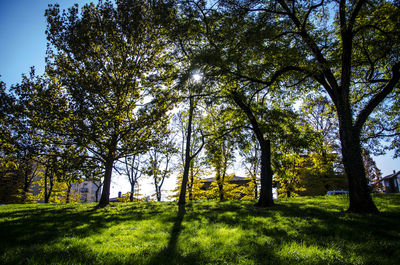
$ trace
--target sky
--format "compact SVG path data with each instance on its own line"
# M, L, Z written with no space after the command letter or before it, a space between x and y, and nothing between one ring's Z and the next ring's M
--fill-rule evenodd
M8 88L13 84L20 82L22 73L29 74L31 66L34 66L37 74L42 74L44 70L44 64L46 49L46 38L45 34L46 26L46 21L44 15L45 11L49 4L59 4L62 10L72 6L75 2L82 6L91 0L61 0L57 1L51 0L0 0L0 80L6 83ZM378 167L382 172L384 176L390 174L395 170L400 170L400 159L392 159L392 152L388 152L388 154L374 158ZM113 181L111 195L113 198L119 191L126 192L129 190L129 182L122 180L122 177L118 177ZM175 179L168 179L165 184L166 189L172 189L175 185ZM150 192L151 188L151 183L144 184L142 188L144 192Z

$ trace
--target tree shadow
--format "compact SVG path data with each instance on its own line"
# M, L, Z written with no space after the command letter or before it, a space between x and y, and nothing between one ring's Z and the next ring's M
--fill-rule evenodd
M250 251L257 264L263 264L266 256L276 262L272 264L295 264L304 262L308 264L308 260L303 260L295 255L291 257L285 256L284 258L271 254L280 251L278 246L287 245L303 246L303 248L317 249L323 252L323 250L341 249L344 254L350 256L356 253L366 264L400 264L400 259L397 254L400 246L400 228L396 223L400 218L400 212L389 212L376 215L347 214L341 211L327 211L320 207L306 206L293 203L288 203L262 209L248 206L236 208L225 205L218 209L212 209L208 207L201 209L202 216L187 214L186 219L187 223L204 217L209 223L227 225L233 228L238 226L243 230L270 237L275 244L275 248L267 247L254 242L250 239L243 245L250 244L254 247ZM341 263L343 256L338 254L333 263ZM328 261L318 260L318 255L313 264L324 264ZM285 229L273 225L288 222ZM378 261L384 257L386 258L382 263ZM264 218L271 220L266 223ZM261 217L257 222L257 217Z
M161 215L155 214L156 210L153 206L142 205L137 207L136 206L116 207L111 206L107 208L95 211L90 206L83 210L76 210L81 206L55 206L39 205L36 207L20 209L13 211L8 211L0 213L0 256L0 263L4 263L7 257L1 255L14 253L9 264L26 264L23 262L17 262L25 257L29 257L33 259L40 258L41 252L45 252L48 257L55 256L51 254L53 250L46 249L46 251L40 250L44 247L59 243L64 239L78 240L98 234L114 225L117 225L123 222L133 222L156 218L166 223L171 221L169 215ZM74 251L70 248L66 253ZM32 249L39 250L32 253ZM60 244L69 243L66 241Z
M179 255L177 248L178 239L180 234L182 230L182 223L184 219L186 212L185 206L179 205L178 211L174 221L167 247L162 250L157 254L152 257L148 264L178 264L177 259Z
M45 207L18 209L0 214L0 253L6 253L0 261L6 264L77 264L81 263L98 264L232 264L249 262L253 264L350 264L354 255L358 255L363 264L400 264L398 253L400 246L400 228L398 224L400 212L396 211L383 212L379 215L368 215L346 214L338 209L332 212L317 205L307 205L288 202L264 209L256 207L249 203L234 202L189 204L184 208L177 208L175 204L131 204L114 206L94 212L91 208L77 211L74 205L62 208ZM146 229L140 236L143 242L156 242L155 248L143 248L145 252L133 253L129 256L118 256L112 252L105 253L97 252L84 245L80 248L75 244L68 245L62 238L69 237L74 238L78 241L93 234L98 234L122 222L140 223L151 219L163 224L155 230L155 234L166 233L161 229L167 229L168 233L163 237L164 246L153 239L146 241L148 234ZM239 231L243 235L235 238L235 245L230 246L230 235L226 236L226 242L218 238L219 231ZM211 248L195 237L209 239L214 246ZM314 249L318 252L302 256L294 251L310 251ZM282 247L293 246L293 253L282 253ZM329 256L329 251L339 251L337 256ZM48 247L61 243L54 249ZM196 229L202 229L202 235ZM139 224L138 229L144 229Z

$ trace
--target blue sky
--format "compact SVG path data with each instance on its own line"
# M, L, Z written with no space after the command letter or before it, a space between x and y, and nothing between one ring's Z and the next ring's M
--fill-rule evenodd
M7 84L7 87L20 81L23 73L28 74L31 66L35 66L38 74L43 73L46 48L46 39L45 35L46 23L44 13L49 4L53 4L58 3L63 8L71 7L74 3L78 3L80 7L91 0L61 0L57 1L51 0L0 0L0 70L1 80ZM375 157L378 166L382 171L383 175L391 174L393 170L400 171L400 159L393 160L391 152L384 156Z
M35 66L37 73L43 73L44 67L44 60L46 49L46 39L45 35L46 25L46 21L44 15L45 11L49 4L59 3L62 8L67 8L77 3L81 6L89 1L63 0L56 1L52 0L0 0L0 70L1 80L7 83L7 87L20 81L22 73L28 74L31 66Z

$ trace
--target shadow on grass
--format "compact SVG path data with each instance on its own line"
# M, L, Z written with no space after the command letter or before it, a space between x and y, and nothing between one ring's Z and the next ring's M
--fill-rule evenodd
M0 222L0 253L6 253L0 263L7 264L187 264L369 264L400 264L400 228L398 224L400 212L390 211L377 215L344 214L338 207L336 211L330 211L316 203L305 204L287 201L270 208L255 208L251 203L235 202L216 203L212 202L188 204L186 208L177 209L175 204L132 204L113 206L100 211L92 211L88 208L83 211L77 211L74 205L62 208L42 207L31 209L19 209L5 213L0 213L0 220L5 217L6 221ZM149 252L143 255L133 253L129 256L124 256L95 252L87 246L48 247L65 237L83 238L107 229L122 222L135 222L150 220L159 220L168 227L168 243L162 248L148 248ZM229 234L221 240L218 236L218 230L239 231L242 235L231 242ZM206 246L200 241L190 239L205 236L211 239L212 247ZM197 229L203 229L203 234L198 233ZM164 232L156 229L154 233Z
M190 222L202 219L206 219L209 224L224 224L233 228L238 226L243 230L268 237L272 239L273 244L268 246L263 245L248 239L242 244L253 246L249 251L257 264L265 264L265 256L272 264L352 264L351 260L356 256L361 260L361 264L400 264L400 227L398 223L400 212L385 212L378 215L369 215L347 214L340 212L327 211L321 208L293 203L287 203L262 209L248 205L238 208L233 205L223 205L219 208L199 207L198 211L202 213L201 217L195 212L187 214L186 221ZM297 246L304 249L316 249L323 254L314 257L310 253L298 256ZM284 246L293 245L293 255L285 256L274 255ZM331 256L331 260L324 260L324 250L338 252ZM267 225L265 222L265 217L270 220Z
M178 240L182 229L182 224L186 211L185 206L179 206L177 214L171 231L170 236L167 247L162 250L158 253L152 257L148 264L178 264L179 255L177 247Z
M67 246L67 249L51 248L52 244L60 244L60 240L69 238L76 239L81 239L96 234L101 234L103 230L127 221L131 222L147 220L156 218L165 222L171 222L170 215L159 215L160 209L153 205L149 204L144 204L137 206L131 204L125 207L111 205L107 208L94 211L92 207L88 207L84 209L80 206L72 206L40 205L29 208L25 208L12 211L5 211L0 213L0 264L51 264L63 258L81 261L68 263L73 264L86 263L85 259L95 256L97 261L102 256L87 250ZM113 260L119 260L106 258L108 264L114 264ZM42 262L35 262L39 260Z

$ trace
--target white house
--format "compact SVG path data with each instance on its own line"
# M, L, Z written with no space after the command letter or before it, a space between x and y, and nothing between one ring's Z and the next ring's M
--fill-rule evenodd
M396 172L394 169L393 173L382 178L382 180L384 188L385 193L399 193L400 191L400 171Z

